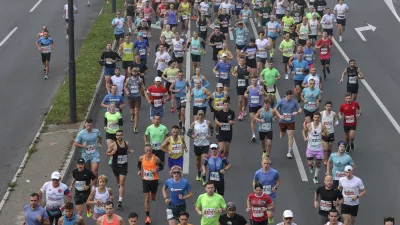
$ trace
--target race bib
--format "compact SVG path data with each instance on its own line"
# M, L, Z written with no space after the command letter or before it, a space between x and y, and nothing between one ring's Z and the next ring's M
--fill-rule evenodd
M96 150L96 145L87 145L86 148L86 152L85 150L86 154L93 154Z
M146 49L139 49L139 55L143 56L146 55Z
M113 130L117 129L117 122L111 122L109 123L108 124L108 128L109 130Z
M150 14L145 14L144 17L147 21L148 20L151 18Z
M275 91L275 87L273 85L271 86L266 86L267 88L267 92L270 92L268 93L273 92Z
M128 48L124 48L123 51L124 54L131 54L132 53L132 49Z
M51 46L49 45L47 46L42 46L41 48L41 52L44 53L50 53L51 51Z
M323 11L324 10L324 6L318 6L317 9L317 11Z
M320 54L324 55L328 53L328 48L321 48Z
M182 145L180 144L172 144L171 149L172 149L172 153L177 154L182 152Z
M355 195L355 189L344 189L343 194L345 198L353 198L351 197Z
M228 73L226 72L220 72L219 77L222 79L227 79L228 77Z
M182 14L182 19L185 20L189 19L188 18L188 15L184 14L183 16Z
M185 97L181 97L180 100L181 104L183 104L187 102L187 98Z
M246 85L246 80L244 79L240 79L236 80L238 81L238 86L241 87L245 87Z
M154 102L154 107L159 107L163 105L162 100L163 99L155 99Z
M198 52L199 51L199 47L195 46L192 46L192 52Z
M252 207L252 211L253 217L258 218L260 218L264 216L264 212L261 207Z
M203 104L204 100L203 98L194 98L194 106L201 106Z
M84 191L84 187L86 186L86 181L77 181L76 180L75 185L76 190L80 191Z
M216 210L213 208L206 208L203 210L203 214L205 218L214 218L216 213Z
M127 163L127 155L118 155L117 160L117 164L123 164Z
M346 176L344 172L342 172L336 171L335 174L335 180L339 180L341 178Z
M251 96L250 102L253 104L258 104L260 101L260 96Z
M352 116L345 116L345 119L346 123L354 123L355 121L354 115L350 115Z
M143 170L143 178L146 180L154 180L154 174L150 171L145 170L144 172Z
M284 119L282 120L287 121L291 121L292 115L288 113L283 113L283 115Z
M308 61L312 61L313 59L313 55L311 54L305 54L305 60Z
M271 185L267 185L263 186L263 192L269 195L271 194L271 189L272 191Z
M221 42L217 42L216 44L216 48L222 49L223 47L223 43Z
M294 17L294 19L295 23L299 23L300 21L300 17Z
M269 17L269 14L267 13L263 13L262 15L264 19L265 19Z
M215 181L220 181L220 179L219 172L210 172L210 180Z
M139 92L139 89L137 85L132 85L130 88L130 90L131 94L135 94Z
M181 51L174 51L174 54L176 58L184 57L183 56L183 52Z
M156 149L160 147L161 145L161 143L159 142L153 142L152 144L151 142L152 149Z
M344 17L345 16L345 12L342 10L340 11L338 11L338 17Z
M357 82L357 78L358 77L354 76L349 77L351 76L347 77L349 78L349 84L356 84Z
M223 108L223 101L217 101L215 105L217 110L219 110Z
M317 107L317 103L315 102L307 102L307 107L313 109Z
M263 58L267 58L267 56L268 56L266 51L264 50L259 50L256 55L258 57Z
M331 201L327 201L321 200L320 203L320 210L325 211L330 211L332 208L332 203Z
M224 131L230 131L231 129L231 125L228 123L223 123L221 127L221 130Z
M284 28L287 29L291 28L290 27L290 24L284 24Z
M205 32L206 30L206 26L200 26L199 28L201 32Z
M270 131L271 129L271 123L262 123L261 126L261 130L264 131Z
M321 140L321 136L319 135L313 135L311 139L311 145L312 147L316 147L320 146Z
M228 27L228 21L224 21L222 26L224 27ZM221 48L222 48L222 47L221 46Z

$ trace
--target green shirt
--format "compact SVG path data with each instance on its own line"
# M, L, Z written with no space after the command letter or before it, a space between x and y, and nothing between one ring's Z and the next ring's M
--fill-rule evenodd
M266 68L262 70L261 75L264 81L264 83L268 88L268 86L272 86L276 84L276 77L277 79L280 75L280 74L277 69L273 68L272 69Z
M264 26L266 26L266 24L269 20L269 16L271 15L272 9L270 6L265 6L267 7L262 6L259 11L260 14L261 12L262 24Z
M295 45L295 42L291 39L288 40L290 41L283 40L280 45L279 48L283 50L283 56L287 57L291 57L293 54L294 49Z
M283 31L288 32L290 31L290 26L294 24L295 24L295 22L294 18L290 16L291 17L286 17L285 15L282 19L283 27Z
M202 210L202 214L201 225L214 225L219 224L219 220L220 214L217 209L224 209L226 208L226 204L224 198L220 195L216 193L214 193L211 197L206 193L203 194L199 195L199 196L195 204L195 206Z
M165 137L168 133L168 129L163 125L161 124L157 127L153 124L149 126L148 126L145 132L145 136L149 136L150 144L151 145L153 150L160 150L161 145L164 141Z
M119 129L120 131L120 126L118 124L119 119L123 118L122 117L120 113L121 112L109 113L111 112L106 112L105 115L106 120L107 118L107 123L106 132L110 134L115 134Z
M306 16L310 21L312 18L312 14L314 14L310 12L306 14ZM315 13L316 15L316 19L319 19L320 17L321 16L317 13Z

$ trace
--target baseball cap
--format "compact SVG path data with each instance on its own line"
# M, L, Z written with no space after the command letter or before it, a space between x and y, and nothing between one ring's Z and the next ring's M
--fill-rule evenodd
M215 26L214 29L220 29L220 27L219 26Z
M219 88L219 87L223 87L223 84L221 83L217 83L216 87Z
M353 170L352 166L348 165L347 165L344 170L345 172L349 172Z
M161 82L162 81L161 77L156 77L155 80L155 82Z
M293 212L290 210L285 210L283 213L283 217L286 218L293 218Z
M198 110L197 115L202 114L204 115L204 111L202 110Z
M61 176L60 172L56 171L54 171L51 175L51 179L55 179L59 180L61 177Z
M220 56L223 57L227 57L227 54L224 53Z
M346 145L347 144L343 141L339 141L338 144L338 146L342 145Z
M147 20L146 19L142 19L141 22L147 22Z
M234 202L228 202L227 205L227 209L235 209L236 211L236 206Z
M212 148L216 149L214 148L218 149L218 145L216 144L211 144L210 147L210 149L214 149Z
M138 36L142 37L144 35L142 34L144 33L140 32L139 31Z
M85 160L82 158L81 158L77 160L77 164L85 164Z

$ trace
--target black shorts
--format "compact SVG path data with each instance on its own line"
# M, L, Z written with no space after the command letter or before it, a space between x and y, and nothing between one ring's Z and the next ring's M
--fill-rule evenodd
M162 163L166 162L165 161L165 152L164 152L161 150L152 150L152 153L159 158Z
M225 187L224 182L223 180L219 181L212 181L214 182L215 192L222 196L224 196Z
M237 45L236 43L236 49L241 50L247 45Z
M333 29L324 29L324 32L327 32L328 36L333 36Z
M218 49L214 47L213 50L213 56L212 60L218 60L218 52L223 49Z
M194 146L194 152L196 156L201 156L203 154L208 154L209 150L209 146Z
M261 110L261 104L260 106L250 107L249 108L249 113L257 113L260 108Z
M250 225L268 225L268 219L264 221L260 222L255 221L250 219Z
M115 141L116 139L116 134L111 134L107 132L106 133L106 140L110 139L111 140Z
M220 132L218 136L218 142L226 142L231 143L232 139L232 132L228 133L222 133Z
M309 39L312 39L317 40L317 37L319 36L315 35L309 35Z
M122 68L125 69L132 68L133 66L133 61L122 61Z
M238 87L236 88L237 92L238 97L239 96L243 96L247 88L245 87Z
M204 112L204 117L206 115L207 107L201 107L193 106L193 114L194 116L197 115L197 114L199 110L203 110Z
M171 31L173 27L177 27L177 24L167 24L170 25L170 26Z
M114 165L112 165L112 170L115 176L115 177L119 177L121 175L126 176L128 173L128 165L127 163L125 164L120 166Z
M128 6L126 10L126 16L136 17L135 16L135 8L132 6Z
M289 62L290 57L283 56L283 63L286 64Z
M305 109L303 109L305 116L306 117L310 117L312 119L314 115L318 110L318 109L312 112Z
M357 85L347 85L347 93L356 94L358 94L359 86Z
M327 136L322 136L322 140L325 142L334 142L335 140L335 138L334 133L332 133Z
M260 141L262 141L266 139L268 140L272 140L273 138L273 131L270 131L266 132L259 132L259 137Z
M322 66L329 65L330 65L330 59L326 59L324 60L320 60Z
M48 61L49 63L51 56L51 52L47 53L41 53L42 62L44 62Z
M267 60L267 58L265 58L257 57L257 61L262 63L265 64Z
M142 180L143 192L144 193L148 193L150 192L154 194L155 193L157 193L158 185L158 180Z
M298 44L303 46L304 45L305 45L307 40L299 39L298 40Z
M346 26L346 18L342 19L338 19L337 17L336 21L337 19L337 24L340 24L342 26Z
M357 217L358 213L358 209L359 207L358 205L352 206L344 204L342 204L341 207L341 213L344 214L348 214L352 216Z
M160 77L162 76L163 72L164 71L157 70L157 76Z
M85 204L90 194L90 191L84 192L79 191L75 191L74 199L75 203L75 205L81 205Z
M171 94L170 90L171 82L166 81L165 84L165 86L167 90L168 94Z
M178 62L177 63L181 64L182 62L183 64L184 58L185 57L176 57L174 53L172 53L173 57L174 60Z
M124 33L120 33L122 34L114 34L115 38L115 40L119 41L119 40L124 38Z
M220 31L224 34L229 33L229 31L228 27L220 27Z
M285 14L276 14L276 18L277 20L281 20Z
M201 55L199 55L191 54L192 63L193 62L201 62Z
M347 133L351 131L351 130L356 131L356 125L352 125L354 126L343 126L345 134L346 133Z
M178 205L172 205L171 203L167 206L167 220L178 220L179 216L179 213L183 211L186 211L186 204ZM168 210L169 212L168 214Z
M257 64L256 59L247 59L246 61L246 65L251 68L256 69L257 68Z

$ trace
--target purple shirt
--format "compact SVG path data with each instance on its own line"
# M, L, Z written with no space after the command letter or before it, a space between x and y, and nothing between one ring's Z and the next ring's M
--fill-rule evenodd
M42 224L38 222L37 215L40 215L42 218L44 220L48 218L48 216L45 210L42 206L38 205L33 211L30 206L31 205L26 205L25 204L24 209L26 220L26 225L40 225Z

